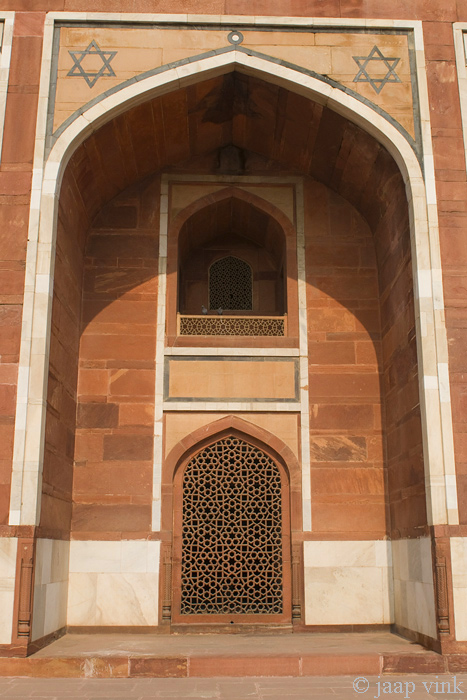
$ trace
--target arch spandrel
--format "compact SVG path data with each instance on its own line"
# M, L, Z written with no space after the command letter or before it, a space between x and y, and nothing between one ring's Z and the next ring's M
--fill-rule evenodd
M186 63L196 63L210 57L214 51L220 55L232 53L251 55L271 63L270 72L275 74L284 66L313 77L322 83L348 93L384 116L413 142L419 138L419 124L416 117L418 96L414 87L413 48L412 44L413 26L401 27L385 26L385 22L373 33L363 26L343 27L335 23L331 31L313 26L312 19L303 27L299 21L295 26L278 26L264 19L259 32L247 17L242 30L235 33L236 41L232 40L233 32L228 28L222 29L207 22L196 28L196 40L193 42L193 28L181 21L177 27L164 27L163 17L159 15L159 22L149 27L127 27L118 24L110 29L111 35L107 38L105 28L61 27L59 39L63 49L53 63L53 71L58 77L53 107L53 138L57 138L89 105L90 101L102 100L109 91L116 93L131 84L177 67L183 77ZM397 110L386 97L385 87L400 87ZM103 65L99 73L85 71L90 56ZM185 44L183 59L174 59L171 50L174 40L177 46ZM140 59L136 67L131 60L132 45L138 46ZM120 68L126 57L132 67L122 80ZM65 51L71 39L73 47L81 42L81 51ZM337 48L339 60L331 61L331 50ZM268 42L268 37L273 31L274 39ZM377 70L381 66L387 70Z

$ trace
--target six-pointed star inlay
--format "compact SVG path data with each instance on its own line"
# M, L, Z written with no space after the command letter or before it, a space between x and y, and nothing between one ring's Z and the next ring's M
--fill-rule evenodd
M93 87L100 77L106 76L111 77L116 75L110 64L118 51L105 51L101 50L97 43L93 40L84 51L68 51L74 62L73 66L67 75L70 76L80 76L85 79L89 87ZM86 70L83 64L83 60L90 56L92 58L87 60L88 66ZM102 60L102 65L99 64Z
M352 82L368 82L379 95L384 86L388 83L401 83L400 79L396 73L395 69L401 59L396 57L385 57L377 46L375 45L368 56L352 56L360 69ZM388 69L384 76L384 68ZM371 65L372 61L375 64ZM383 72L380 71L383 67Z

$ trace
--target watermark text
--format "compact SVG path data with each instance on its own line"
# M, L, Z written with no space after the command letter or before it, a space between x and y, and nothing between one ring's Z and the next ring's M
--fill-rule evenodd
M435 676L433 680L418 681L404 680L388 680L378 677L370 682L368 678L362 676L354 679L353 684L353 688L356 693L363 694L369 693L368 697L372 697L376 699L393 695L408 699L418 690L425 690L427 694L442 693L448 695L462 695L464 692L463 687L463 681L457 680L456 676L446 678Z

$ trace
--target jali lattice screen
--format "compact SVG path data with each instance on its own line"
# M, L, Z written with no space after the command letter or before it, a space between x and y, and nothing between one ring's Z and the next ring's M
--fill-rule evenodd
M216 309L220 308L228 310L252 310L252 271L249 264L233 256L228 256L217 261L211 265L209 272L209 303L210 309Z
M227 437L206 448L191 459L184 472L183 487L182 565L181 578L181 615L252 614L279 614L283 613L282 580L282 526L281 479L279 468L270 457L257 448L236 437Z

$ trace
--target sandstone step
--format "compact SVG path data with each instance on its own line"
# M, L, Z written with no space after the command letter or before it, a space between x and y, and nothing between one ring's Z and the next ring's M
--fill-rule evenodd
M467 670L467 656L442 656L390 633L309 633L266 635L219 635L205 634L186 636L151 634L68 634L27 658L0 658L0 676L55 678L63 677L78 678L199 677L286 677L350 675L376 676L384 674L415 673L437 674L452 671Z

